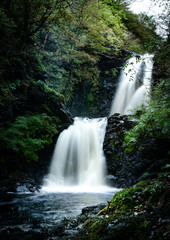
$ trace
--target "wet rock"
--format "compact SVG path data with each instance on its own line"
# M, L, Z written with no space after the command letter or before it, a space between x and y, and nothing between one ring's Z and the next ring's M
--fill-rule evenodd
M60 236L59 240L68 240L77 239L80 230L82 226L85 222L87 220L97 215L106 205L106 204L101 203L101 204L93 206L86 207L82 209L82 213L79 215L78 215L76 219L70 219L66 218L62 221L61 226L63 226L63 229L61 229L60 233L57 234L57 236ZM97 218L102 218L102 216L98 216Z
M81 215L95 215L96 214L107 205L105 204L98 204L100 205L86 207L82 209L82 211Z
M135 121L130 121L126 115L115 114L109 117L103 147L106 158L107 167L108 175L107 179L109 184L116 187L121 188L125 188L131 186L144 179L156 177L162 166L166 164L168 160L168 150L170 141L165 139L149 138L141 141L131 153L125 152L123 143L124 137L124 131L128 131L135 125ZM115 177L108 177L113 176Z
M112 100L117 86L119 73L126 59L131 53L123 50L116 56L107 56L101 55L100 60L96 66L96 70L100 72L97 89L92 85L90 81L85 79L84 81L78 83L74 91L71 101L66 104L72 114L75 116L101 117L104 117L109 115ZM89 92L93 99L89 100ZM115 72L115 74L112 73Z

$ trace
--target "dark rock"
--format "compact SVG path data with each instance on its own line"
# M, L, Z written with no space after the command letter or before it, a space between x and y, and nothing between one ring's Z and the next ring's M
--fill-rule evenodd
M83 81L77 84L74 91L72 99L67 103L67 107L74 116L80 116L85 117L83 116L94 117L104 117L109 115L111 103L117 86L119 74L121 69L127 58L131 53L127 51L121 51L118 56L107 56L101 55L97 67L100 73L98 83L97 90L93 87L91 82L88 80ZM88 97L89 93L93 95L93 100L89 101ZM117 70L115 75L112 70Z
M100 205L86 207L82 209L82 211L81 215L87 215L85 216L90 215L95 215L102 209L107 205L105 204L98 204Z
M164 139L148 138L142 141L135 147L134 151L129 153L124 151L123 138L124 140L124 131L128 131L135 125L135 121L129 121L127 115L113 114L108 120L108 124L106 130L105 138L103 146L106 159L108 175L107 179L109 184L116 187L121 188L125 188L131 186L136 183L147 178L151 178L156 177L162 166L166 164L168 160L168 156L169 140ZM113 176L115 177L108 177Z

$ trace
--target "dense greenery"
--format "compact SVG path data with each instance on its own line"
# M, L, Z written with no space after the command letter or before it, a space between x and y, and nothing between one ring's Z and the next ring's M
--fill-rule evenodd
M98 65L100 60L103 56L107 57L116 56L123 50L138 51L142 52L147 48L145 44L149 37L154 37L159 40L154 31L153 25L141 24L141 31L148 30L147 39L141 39L141 34L136 34L134 27L130 29L128 24L131 19L135 17L135 21L140 21L136 16L128 11L125 1L95 0L67 1L56 0L44 1L32 0L25 1L19 0L2 0L0 4L0 28L1 40L0 59L1 63L0 70L0 104L1 112L0 116L2 120L1 133L2 148L9 149L11 145L11 150L27 159L37 159L37 152L47 144L51 142L51 137L56 133L54 128L51 125L51 131L48 127L48 123L52 122L52 113L50 107L50 101L58 101L62 104L63 100L68 101L72 99L74 92L79 86L80 83L89 82L90 90L86 100L89 108L94 108L95 98L94 91L98 92L100 71ZM40 97L45 98L44 92L39 92L38 87L48 95L48 101L42 103L37 99L37 105L28 109L24 105L30 102L30 91L36 95L38 91ZM44 140L41 124L47 124L46 135ZM33 120L36 119L41 123L35 131ZM46 112L46 119L45 123L41 113ZM113 74L117 75L117 70L112 68ZM41 104L38 110L38 101Z
M0 68L1 90L1 106L4 102L5 97L7 102L15 100L15 91L23 85L29 84L33 80L40 74L43 69L38 54L36 46L36 41L37 35L41 28L46 24L57 23L61 17L65 15L65 11L66 7L70 4L70 0L62 2L58 0L50 1L43 0L43 1L34 0L32 1L13 0L5 1L2 0L0 4L0 33L1 37L0 42L1 47L0 52L0 56L1 64Z
M43 145L51 144L52 142L52 138L57 132L57 130L54 119L51 118L45 114L36 114L32 116L21 116L17 117L13 123L9 123L6 127L0 128L1 142L1 154L3 151L8 152L6 151L11 152L12 155L13 153L13 157L20 158L20 159L24 158L28 161L33 160L38 160L38 156L37 152L45 146Z
M150 50L158 47L162 39L154 33L155 29L152 24L149 25L141 23L140 18L128 11L123 1L103 1L92 0L85 2L82 1L74 3L74 6L71 6L67 12L67 19L65 25L55 25L48 29L42 29L40 36L39 50L41 54L43 64L49 77L47 81L49 86L64 94L66 101L70 100L73 95L74 89L77 89L80 83L86 81L91 83L93 88L97 87L100 72L98 66L100 59L104 56L108 57L118 56L123 49L137 52L150 51ZM130 29L128 23L133 20L136 25L132 25ZM141 40L143 32L147 32L146 37ZM151 38L154 39L154 45L151 42ZM134 31L140 31L139 35ZM155 40L158 44L155 45ZM147 45L149 39L149 46Z
M136 109L130 117L131 118L135 118L137 122L135 127L125 133L125 141L126 151L132 151L137 143L139 144L142 140L148 138L146 137L166 138L164 139L169 138L170 134L170 124L169 120L170 116L170 104L169 100L170 82L168 81L166 82L162 80L155 88L155 89L152 94L152 99L148 106L146 106L142 105L142 109L140 106L140 110Z

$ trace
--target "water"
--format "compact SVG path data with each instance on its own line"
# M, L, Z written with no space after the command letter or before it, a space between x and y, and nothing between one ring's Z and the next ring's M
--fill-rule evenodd
M103 152L103 143L107 121L106 118L91 119L85 118L75 118L73 125L72 125L61 133L57 141L50 168L48 176L44 180L44 184L42 187L41 191L50 192L68 192L73 191L80 192L78 191L89 192L98 192L108 190L108 188L105 184L106 167L105 158Z
M110 114L111 115L115 113L126 114L130 114L133 109L142 105L142 104L147 105L148 105L150 99L150 95L151 81L153 65L153 60L152 62L153 55L145 54L145 55L138 57L133 57L131 58L127 61L125 69L121 71L118 87L114 98L112 104Z
M0 202L0 239L51 239L66 233L64 231L75 231L73 226L70 230L68 230L67 225L63 225L64 219L76 222L76 218L81 212L84 207L97 205L103 203L107 204L107 202L119 189L108 187L105 182L106 171L105 158L103 152L103 143L107 121L106 118L93 119L83 118L75 118L74 124L60 134L55 149L48 175L44 178L44 183L39 192L34 194L28 193L24 187L19 188L24 191L19 194L8 194L6 201Z
M27 193L23 194L8 194L8 198L5 202L0 202L0 239L31 239L33 238L23 238L33 232L33 237L38 233L52 229L52 232L59 226L64 219L75 219L77 215L81 213L82 208L89 206L93 206L97 204L103 203L107 203L117 190L116 190L112 192L98 193L84 193L80 192L60 193L50 193L44 194L40 193L34 194ZM24 235L20 236L21 232ZM57 236L57 233L54 234Z

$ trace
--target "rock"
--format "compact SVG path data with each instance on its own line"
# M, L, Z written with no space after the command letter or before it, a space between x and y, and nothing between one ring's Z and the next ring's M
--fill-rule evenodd
M82 211L81 215L90 216L95 215L102 209L107 205L105 204L101 204L103 203L100 204L95 206L91 206L83 208Z
M126 59L131 53L127 51L122 51L116 56L112 56L108 57L103 55L100 56L100 60L95 68L100 72L99 78L97 84L97 88L93 86L89 80L84 80L81 82L79 82L75 88L72 99L67 103L67 107L74 116L104 117L109 115L111 103L117 86L119 73ZM91 97L92 95L92 99L89 99L89 93ZM117 73L113 74L113 69Z
M124 140L124 131L128 131L135 125L135 121L130 121L126 115L115 114L109 117L103 147L106 159L108 176L107 179L110 185L120 188L125 188L131 186L136 183L147 178L151 178L156 177L162 166L166 164L168 160L168 148L170 140L166 139L146 138L148 139L143 140L135 147L134 151L129 153L124 151L123 138ZM115 177L109 177L113 175Z
M118 193L109 201L107 206L96 216L87 220L80 230L74 239L81 240L94 240L98 239L103 240L123 240L127 239L136 240L150 239L157 240L168 240L170 235L169 226L169 206L168 202L169 190L169 183L168 172L159 175L158 179L144 181L128 189L126 189Z

